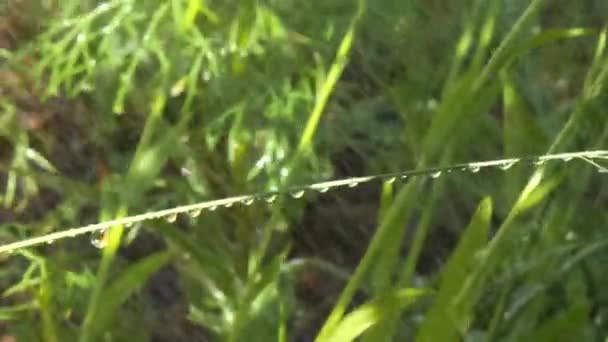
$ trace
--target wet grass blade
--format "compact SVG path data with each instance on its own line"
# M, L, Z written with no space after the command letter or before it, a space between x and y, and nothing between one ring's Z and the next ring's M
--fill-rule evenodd
M367 303L360 306L344 317L335 327L332 331L322 338L317 338L316 342L349 342L354 340L362 334L368 329L396 312L402 311L422 297L427 295L431 292L421 289L403 289L377 298Z
M460 330L470 315L470 307L461 307L453 312L449 312L451 301L458 292L474 261L476 253L487 243L492 213L492 202L490 198L485 198L480 204L470 223L463 233L458 245L441 272L439 287L433 303L417 333L416 341L452 341L458 339Z
M123 271L110 285L103 289L99 296L99 302L104 304L95 307L96 310L92 312L87 316L89 324L85 325L80 337L80 341L95 341L105 329L107 329L113 319L120 319L116 316L121 305L144 284L147 279L170 261L173 256L172 252L166 251L151 255L133 264Z

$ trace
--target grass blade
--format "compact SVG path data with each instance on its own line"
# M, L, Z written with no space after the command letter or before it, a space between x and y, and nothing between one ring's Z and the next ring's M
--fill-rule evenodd
M80 341L94 341L103 330L107 328L113 318L116 318L116 313L119 308L148 278L171 260L174 255L170 252L166 251L154 254L139 261L130 266L109 286L102 291L99 297L99 302L104 304L101 306L96 306L96 310L87 316L89 323L83 331L80 337Z
M466 307L459 308L457 312L452 312L453 318L448 311L452 298L454 298L466 277L476 254L487 242L492 212L492 202L490 198L485 198L481 202L477 210L463 234L458 245L449 259L441 274L440 285L435 300L418 332L416 341L452 341L457 339L459 335L457 322L454 322L453 317L461 319L468 317L470 308Z
M371 327L394 313L404 309L429 293L427 290L419 289L403 289L390 294L379 297L367 303L362 305L355 310L344 317L335 327L332 331L322 338L317 338L316 342L349 342L354 340Z

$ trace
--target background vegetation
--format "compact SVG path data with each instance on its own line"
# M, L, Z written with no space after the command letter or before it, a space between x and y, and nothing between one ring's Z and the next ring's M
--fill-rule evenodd
M269 0L211 1L189 0L1 0L0 5L0 243L4 244L87 224L240 194L275 191L323 180L448 165L458 162L607 148L608 1L346 0L316 1ZM337 341L542 341L603 340L608 333L606 280L608 204L607 178L587 160L551 162L420 177L347 186L323 192L309 190L221 208L112 228L90 237L80 236L0 255L0 313L2 341Z

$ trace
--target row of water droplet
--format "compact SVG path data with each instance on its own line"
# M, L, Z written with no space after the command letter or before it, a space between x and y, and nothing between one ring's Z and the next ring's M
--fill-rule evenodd
M91 243L98 248L105 247L107 240L106 232L110 227L118 225L130 227L143 221L155 219L164 219L170 223L175 223L181 214L185 214L191 218L197 218L205 210L213 211L221 207L229 208L236 204L248 206L256 202L274 203L281 195L288 195L295 199L303 198L308 191L315 191L321 193L340 187L348 187L353 188L363 183L374 181L383 181L391 183L411 177L427 177L434 180L445 174L456 172L463 172L476 173L485 168L499 169L504 171L508 170L516 164L522 162L528 162L533 165L539 166L550 160L568 162L575 158L583 160L593 165L602 173L608 172L604 167L594 162L593 158L608 160L608 152L600 155L582 155L575 154L553 155L541 157L524 159L507 159L494 161L463 164L448 167L398 173L357 177L311 184L301 187L296 187L286 191L234 197L191 205L177 207L170 209L133 216L121 219L68 230L63 236L57 238L73 237L80 234L91 233ZM53 243L54 239L35 239L26 246L31 246L45 242L49 244Z
M358 177L334 181L311 184L304 187L295 188L285 193L294 199L301 199L309 191L316 191L320 193L326 193L331 190L342 187L354 188L363 183L380 180L393 184L398 180L405 180L411 177L426 176L432 179L436 179L440 177L445 173L451 173L454 171L467 171L473 173L478 173L482 168L491 166L496 167L502 170L508 170L520 160L512 160L499 165L486 165L473 163L465 166L447 168L440 170L421 172L411 172L407 173ZM222 204L218 205L207 206L183 211L175 211L163 217L169 223L175 223L180 214L185 214L191 218L196 218L200 216L203 210L214 211L220 207L226 208L230 208L237 204L248 206L257 201L261 201L271 204L275 202L279 196L284 193L279 192L260 194L259 195L243 196L238 199L233 200L229 200ZM105 229L94 233L91 240L93 245L98 248L103 248L105 245ZM545 161L538 161L535 165L541 165ZM125 224L126 228L131 225Z

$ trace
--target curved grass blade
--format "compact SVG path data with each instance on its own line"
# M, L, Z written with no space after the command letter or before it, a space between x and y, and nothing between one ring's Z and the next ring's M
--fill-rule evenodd
M113 318L116 318L116 312L119 308L148 278L171 260L173 256L172 252L166 251L151 255L135 263L128 268L109 286L103 289L99 297L100 301L103 305L96 307L94 311L90 313L90 324L85 324L81 333L80 341L95 341L98 336L107 328Z
M396 312L401 311L422 297L431 293L428 290L411 288L399 290L386 296L382 296L362 305L352 312L344 317L330 332L321 337L317 338L316 342L349 342L354 340L371 327Z
M440 285L435 300L417 334L416 341L450 341L457 340L459 335L458 325L449 314L448 310L452 298L456 296L466 277L476 254L487 242L492 212L492 202L490 198L485 198L480 204L469 225L465 230L458 244L441 273ZM465 319L469 314L469 308L462 307L451 314L460 319Z

